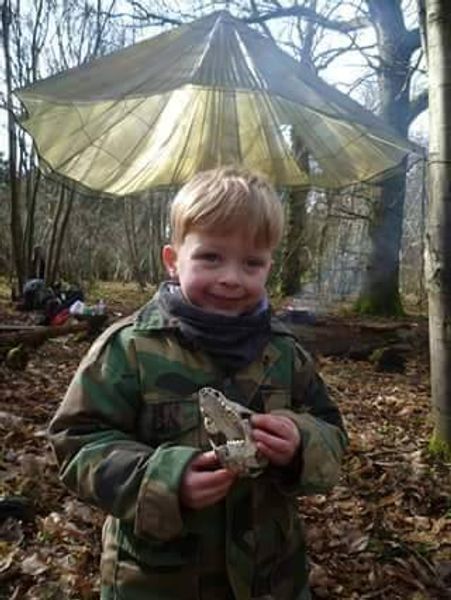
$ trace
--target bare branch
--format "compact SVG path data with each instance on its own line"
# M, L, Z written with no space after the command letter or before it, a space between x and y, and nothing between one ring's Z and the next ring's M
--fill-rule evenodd
M411 100L409 104L409 108L408 123L410 124L414 121L417 116L427 109L429 101L428 98L428 93L426 89L424 91Z
M415 29L407 31L403 40L403 48L407 55L410 56L417 50L421 48L422 44L421 43L420 28Z
M261 22L260 25L264 32L269 38L273 40L274 39L270 30L266 23L267 22ZM259 10L257 4L255 0L250 0L251 10L251 14L256 16L259 14Z
M133 19L153 21L159 25L164 25L168 24L173 25L181 25L184 21L163 14L159 14L152 12L148 11L146 7L136 0L128 0L129 4L141 14L137 14L133 15Z
M347 21L329 19L309 8L304 6L291 6L293 7L281 8L257 15L253 15L242 20L251 23L259 23L273 19L284 18L292 16L299 17L303 17L324 27L330 29L343 33L352 31L366 27L370 24L367 18L357 18Z

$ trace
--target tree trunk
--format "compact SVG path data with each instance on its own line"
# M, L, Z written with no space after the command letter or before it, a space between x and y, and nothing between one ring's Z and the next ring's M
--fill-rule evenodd
M66 192L64 185L61 185L59 199L53 216L50 240L46 257L45 276L45 280L46 286L50 286L54 283L53 279L53 263L55 255L56 242L57 238L57 233L60 219L63 211L65 194Z
M435 426L431 447L451 458L451 234L451 84L451 13L448 0L427 0L427 26L430 109L429 173L430 195L429 220L427 239L427 252L428 256L427 275L429 306L430 352L431 360L431 390Z
M140 268L138 252L136 241L136 232L134 206L134 199L124 198L123 207L124 224L125 228L127 243L130 259L130 263L134 277L141 291L146 291L146 284Z
M280 269L279 273L280 283L280 293L284 296L294 295L301 291L301 274L306 271L308 266L305 259L303 264L301 257L301 253L305 244L306 210L306 202L310 189L308 188L298 188L290 191L287 198L285 234L283 243ZM298 163L306 173L309 169L309 155L299 136L293 131L293 145Z
M36 274L33 263L34 234L35 230L36 210L36 204L39 187L41 179L41 171L37 168L31 168L28 177L29 184L27 187L27 211L23 243L24 245L24 259L27 278L40 276Z
M381 183L381 192L374 211L374 220L369 229L370 241L370 251L361 294L356 307L359 312L383 315L399 315L402 311L399 289L399 257L401 246L407 161L405 159L396 174L391 174ZM368 8L376 30L381 65L378 74L378 78L381 96L380 116L402 135L407 137L409 124L418 113L412 108L409 97L411 72L410 62L413 53L420 44L419 32L409 31L405 27L400 0L368 0Z
M427 311L427 292L425 284L425 255L426 251L425 246L425 237L422 233L426 231L426 215L427 193L426 191L427 187L426 176L423 172L422 182L421 199L420 224L420 232L421 236L420 245L420 254L421 258L420 275L418 298L418 307L422 312Z
M17 163L17 145L16 126L13 117L11 61L9 42L9 36L11 21L11 9L9 0L5 0L2 9L2 14L3 46L5 65L6 97L8 116L9 167L10 185L11 194L10 199L10 225L13 261L17 279L18 293L22 294L23 286L25 282L25 269L22 250L23 230L22 226L20 202L21 198L20 187L20 181Z
M324 258L330 222L330 217L332 208L333 198L332 194L329 190L326 194L326 213L321 226L318 238L319 238L317 252L316 286L317 290L317 295L321 297L323 292L323 276Z
M51 284L55 283L59 270L62 246L73 205L75 194L75 190L73 187L69 193L62 211L61 223L57 231L51 266L50 279Z
M283 296L293 295L299 293L301 289L301 275L302 271L301 260L301 251L304 244L304 235L306 212L306 199L309 189L295 189L290 192L287 199L286 216L286 232L284 240L281 262L280 275L280 291Z
M358 311L367 314L394 316L403 314L399 288L399 260L402 236L406 174L406 161L403 161L401 172L382 182L380 199L375 200L372 217L369 224L370 253L366 268L364 283L357 305Z

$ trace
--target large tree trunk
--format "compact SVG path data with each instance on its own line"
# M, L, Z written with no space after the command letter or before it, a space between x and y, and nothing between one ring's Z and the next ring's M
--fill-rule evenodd
M399 291L399 258L401 245L406 177L406 165L404 160L400 172L385 180L381 188L381 194L374 204L372 217L369 225L370 253L366 268L364 283L357 305L360 312L369 314L388 315L399 315L403 313Z
M406 160L396 174L392 174L382 182L380 195L374 208L374 218L369 230L370 240L370 250L364 282L357 308L360 312L385 315L396 315L402 312L399 290L399 257L401 245L405 187L406 183ZM378 78L381 95L381 106L380 115L403 136L407 137L409 124L418 113L418 106L413 107L409 98L411 70L410 62L413 53L420 43L419 32L408 31L405 27L400 0L368 0L368 8L376 29L381 66L378 74Z
M427 249L428 257L427 274L429 311L432 402L435 420L435 426L432 447L446 454L451 458L451 233L451 68L451 13L448 0L428 0L426 5L427 9L427 31L429 68L430 136L429 172L430 192L429 224L427 239Z

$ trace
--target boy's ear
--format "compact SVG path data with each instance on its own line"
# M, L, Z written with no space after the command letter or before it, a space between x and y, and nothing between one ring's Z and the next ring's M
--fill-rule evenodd
M268 266L267 274L267 278L268 278L270 274L273 269L274 265L274 260L272 257L271 259Z
M177 253L172 245L167 244L163 247L162 252L162 260L166 270L171 278L175 277L177 273Z

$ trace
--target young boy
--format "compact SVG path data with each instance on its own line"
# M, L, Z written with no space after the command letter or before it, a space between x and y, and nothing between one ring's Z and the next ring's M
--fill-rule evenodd
M265 288L274 249L282 237L283 215L281 204L272 187L259 176L231 166L199 173L178 192L171 209L172 244L164 247L162 257L171 279L162 285L153 299L136 314L112 326L96 341L82 362L50 427L50 437L55 449L63 482L84 500L100 507L108 515L104 527L101 572L101 598L105 600L245 600L252 599L297 600L309 598L305 548L296 502L297 495L327 492L336 482L346 439L341 417L307 355L288 332L271 319ZM210 446L199 408L198 391L205 386L217 389L229 399L259 413L251 416L253 440L269 464L258 477L241 477L221 464Z

